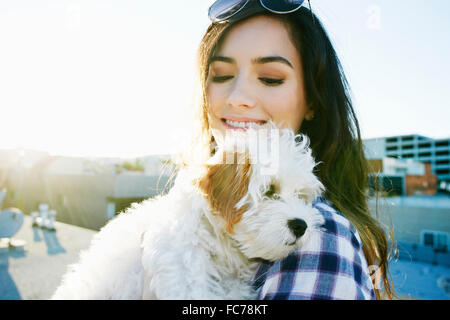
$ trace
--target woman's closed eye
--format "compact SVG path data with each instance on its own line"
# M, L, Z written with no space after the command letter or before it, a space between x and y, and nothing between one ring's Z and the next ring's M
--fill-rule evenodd
M216 76L212 77L212 81L216 83L223 83L233 78L235 76L229 75L225 75L223 76Z
M268 86L276 86L280 85L284 83L284 79L269 78L265 77L260 77L259 80L264 84Z
M283 84L285 80L283 79L274 78L266 77L260 77L258 78L260 82L267 86L277 86ZM217 83L224 83L234 78L234 76L232 75L217 75L212 77L212 82Z

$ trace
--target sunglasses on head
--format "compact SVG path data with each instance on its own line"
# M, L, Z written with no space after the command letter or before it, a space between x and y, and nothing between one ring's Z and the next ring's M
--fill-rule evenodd
M231 18L243 10L246 5L248 9L252 8L256 8L257 0L218 0L210 6L208 13L209 19L213 22L219 22L231 20ZM265 9L271 12L279 14L285 14L297 11L301 7L305 0L259 0L260 5ZM253 6L247 5L251 2L253 2ZM310 3L310 0L307 1Z

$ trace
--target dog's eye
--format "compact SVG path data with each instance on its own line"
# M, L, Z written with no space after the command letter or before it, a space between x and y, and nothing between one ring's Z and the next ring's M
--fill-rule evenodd
M265 196L272 199L276 199L276 200L280 198L278 194L275 193L275 185L271 184L269 187L269 188L264 195Z
M268 197L274 196L273 195L275 192L275 187L272 183L269 187L269 188L264 195Z

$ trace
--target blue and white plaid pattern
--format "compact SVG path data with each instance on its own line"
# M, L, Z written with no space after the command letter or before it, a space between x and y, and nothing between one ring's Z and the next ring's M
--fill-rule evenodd
M325 219L324 231L314 241L310 241L286 258L276 262L262 261L253 280L253 285L258 291L258 299L279 300L308 300L312 299L331 300L375 300L376 298L367 263L362 249L361 240L355 227L339 212L332 207L331 203L323 198L317 198L312 205L319 210Z

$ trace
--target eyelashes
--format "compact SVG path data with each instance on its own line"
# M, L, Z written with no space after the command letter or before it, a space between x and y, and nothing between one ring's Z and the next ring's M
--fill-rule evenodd
M264 78L259 78L260 81L270 86L274 86L283 84L284 82L284 80L282 79Z
M216 83L223 83L233 78L233 76L217 76L212 78L212 81Z
M259 77L261 78L258 78L262 83L268 86L277 86L283 84L285 80L283 79L279 79L263 77ZM234 78L234 76L216 76L211 78L214 83L225 83L225 82Z

